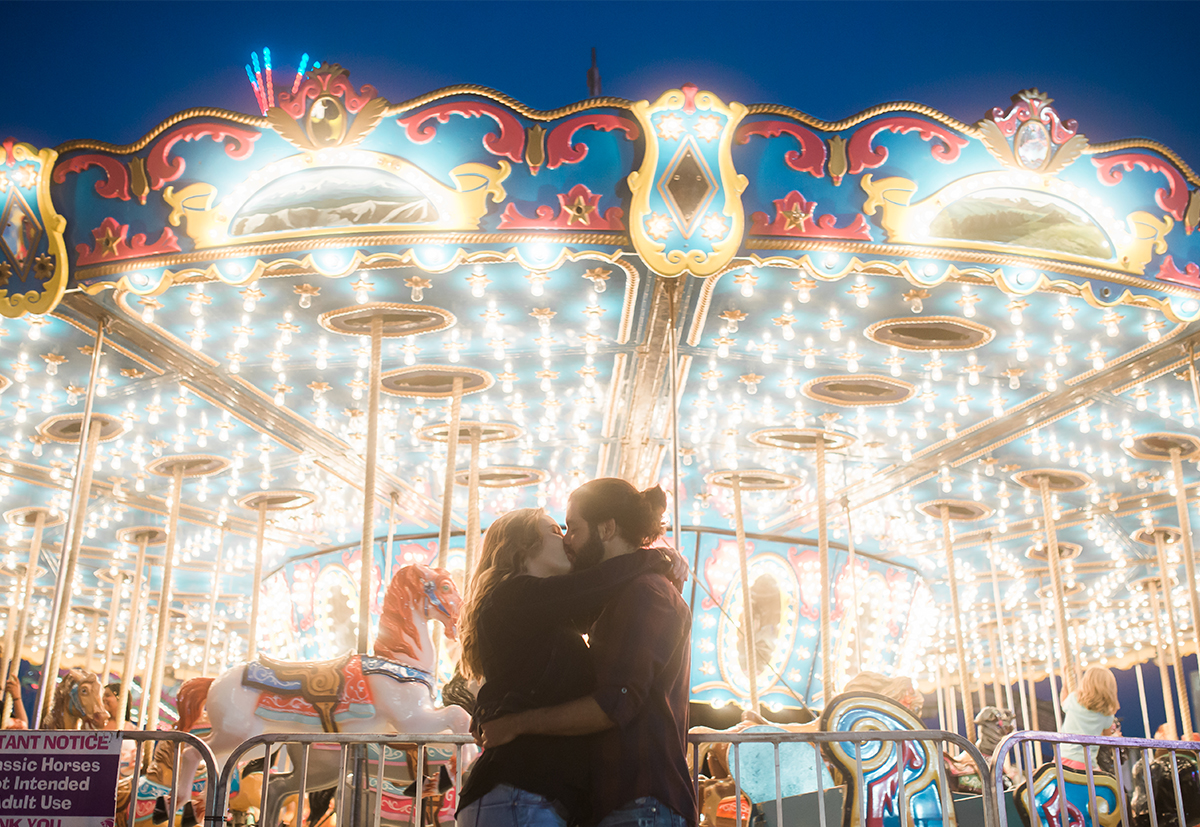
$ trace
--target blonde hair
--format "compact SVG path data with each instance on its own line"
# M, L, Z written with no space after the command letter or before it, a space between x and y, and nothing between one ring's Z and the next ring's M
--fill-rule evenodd
M1087 709L1105 715L1114 715L1119 709L1116 680L1110 669L1098 666L1092 666L1087 669L1084 674L1077 690L1077 699L1080 704Z
M461 649L460 670L467 679L484 680L481 649L478 632L479 611L487 597L496 586L513 576L525 573L527 562L541 547L540 522L547 512L539 508L516 509L503 515L490 526L483 539L480 559L468 586L459 621Z

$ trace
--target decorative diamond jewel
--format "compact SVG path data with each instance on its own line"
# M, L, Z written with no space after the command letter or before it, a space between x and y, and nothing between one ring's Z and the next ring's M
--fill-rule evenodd
M693 141L689 140L683 144L670 164L660 182L660 187L669 206L681 225L689 230L717 191L717 184L698 152Z
M1030 120L1019 129L1015 138L1014 143L1016 154L1022 165L1029 169L1038 169L1043 166L1050 153L1050 136L1045 126L1038 121Z

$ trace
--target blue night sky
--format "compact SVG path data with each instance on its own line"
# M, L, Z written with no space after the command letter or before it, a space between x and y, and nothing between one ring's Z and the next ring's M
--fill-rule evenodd
M292 76L301 53L344 65L358 84L371 83L393 103L457 82L488 85L537 108L551 109L585 98L589 47L597 46L605 94L640 100L689 81L731 100L787 104L824 119L838 120L877 103L903 99L926 103L970 123L1020 89L1035 86L1054 97L1057 108L1095 143L1137 136L1157 139L1200 167L1200 92L1182 71L1200 25L1200 4L1189 2L883 2L678 2L204 2L6 3L5 22L7 56L18 81L6 87L6 114L0 132L43 147L82 137L131 143L168 115L192 106L211 106L252 113L256 106L243 68L251 51L273 50L277 83Z

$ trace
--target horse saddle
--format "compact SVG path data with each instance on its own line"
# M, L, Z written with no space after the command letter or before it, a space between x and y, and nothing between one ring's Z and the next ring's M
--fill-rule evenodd
M1031 819L1028 785L1023 781L1014 792L1013 799L1021 821L1026 826L1053 827L1060 824L1080 825L1080 827L1116 827L1121 824L1120 799L1116 779L1097 769L1093 773L1093 786L1095 791L1097 812L1094 819L1090 804L1086 770L1077 770L1063 766L1062 773L1065 790L1059 790L1057 766L1051 762L1040 766L1032 773L1033 811Z
M311 662L293 662L277 660L260 655L257 660L247 664L244 671L242 682L244 686L284 696L298 696L310 704L319 716L323 729L328 732L337 732L338 728L333 715L345 687L347 665L354 654L349 653L330 660Z

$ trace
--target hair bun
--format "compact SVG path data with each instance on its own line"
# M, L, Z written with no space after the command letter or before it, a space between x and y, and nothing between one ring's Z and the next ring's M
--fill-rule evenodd
M665 512L667 504L667 499L665 491L658 485L640 492L640 496L653 515L660 516Z

